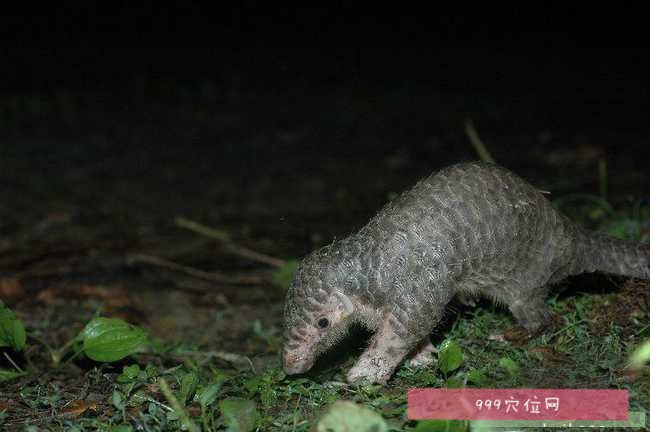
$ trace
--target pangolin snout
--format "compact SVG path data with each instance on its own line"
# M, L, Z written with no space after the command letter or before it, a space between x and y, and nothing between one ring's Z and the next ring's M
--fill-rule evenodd
M283 353L283 367L285 372L289 375L304 373L308 371L313 366L314 360L311 356L306 355L305 353L298 350L293 350L289 351L285 350Z

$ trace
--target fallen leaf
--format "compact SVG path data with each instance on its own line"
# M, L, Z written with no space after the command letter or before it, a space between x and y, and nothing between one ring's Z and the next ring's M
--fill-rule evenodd
M546 364L552 364L563 363L567 361L567 356L563 353L556 351L552 346L546 345L532 348L527 351L529 356L532 358L538 359Z
M60 225L68 224L72 219L71 213L63 211L58 212L54 212L50 213L44 218L34 226L34 230L38 232L46 231L53 227Z
M57 300L68 299L82 300L89 299L98 299L103 301L108 309L114 309L129 306L131 302L127 289L121 285L113 286L94 285L85 284L81 285L76 285L54 286L41 291L37 294L37 299L45 303L52 303Z
M80 416L89 410L92 411L97 411L97 404L95 401L77 400L73 400L62 408L59 413L63 416L76 418Z
M130 418L136 419L140 417L142 413L142 412L139 406L131 406L133 407L128 407L126 411Z
M198 417L201 415L202 411L200 406L196 405L192 405L186 407L188 414L192 417Z
M24 297L25 293L24 288L22 284L19 279L11 277L0 278L0 298L5 300L14 299L18 299Z
M527 344L530 339L530 335L528 333L524 328L518 326L514 326L507 329L503 332L503 336L505 340L511 343L516 346L522 346Z

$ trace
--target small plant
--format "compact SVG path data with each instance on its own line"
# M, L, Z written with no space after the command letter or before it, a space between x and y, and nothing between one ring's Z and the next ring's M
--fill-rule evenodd
M120 319L112 318L97 317L92 319L78 335L70 340L58 349L54 349L44 342L40 341L49 351L54 364L58 366L66 356L69 361L82 353L92 360L100 362L114 362L134 353L146 345L149 337L145 331Z
M26 333L22 323L8 307L7 308L1 300L0 302L0 348L6 347L16 351L20 351L24 348L26 341ZM6 369L0 368L0 382L10 380L26 374L11 358L6 352L5 356L10 362L14 369Z
M26 341L26 333L22 323L9 308L5 306L3 302L0 299L0 348L4 347L8 347L16 351L22 350Z
M68 357L68 361L81 354L97 362L114 362L134 353L146 345L148 338L147 333L142 329L115 318L96 317L90 321L80 333L60 348L54 349L44 342L40 341L49 351L54 364L58 366L63 358ZM22 351L26 343L27 334L22 323L9 308L0 301L0 348L9 348L15 351ZM0 369L0 381L5 381L27 374L5 352L5 356L15 369Z

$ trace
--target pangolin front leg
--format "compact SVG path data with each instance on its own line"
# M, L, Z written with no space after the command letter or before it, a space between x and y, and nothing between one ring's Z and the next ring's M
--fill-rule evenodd
M403 337L403 326L391 312L384 319L376 333L372 338L368 347L348 373L347 378L348 382L352 382L365 380L371 383L378 383L383 384L387 382L396 368L409 353L412 352L420 338L408 337Z

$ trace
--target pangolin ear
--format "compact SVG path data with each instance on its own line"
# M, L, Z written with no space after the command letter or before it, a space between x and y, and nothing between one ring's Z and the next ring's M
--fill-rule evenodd
M348 314L351 314L354 310L354 306L350 298L340 291L335 291L334 293L341 302L345 310Z

